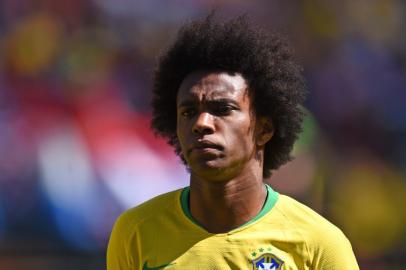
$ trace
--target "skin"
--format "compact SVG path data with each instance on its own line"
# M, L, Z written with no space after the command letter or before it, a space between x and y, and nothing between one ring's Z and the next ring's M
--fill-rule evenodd
M190 185L190 210L192 215L202 227L212 233L220 233L227 232L240 226L255 217L261 210L266 198L266 189L263 183L263 164L264 146L272 138L273 132L272 124L268 119L256 117L252 105L251 98L248 94L248 84L242 75L216 71L195 71L186 76L180 86L177 97L177 136L182 150L182 154L187 162L191 172Z

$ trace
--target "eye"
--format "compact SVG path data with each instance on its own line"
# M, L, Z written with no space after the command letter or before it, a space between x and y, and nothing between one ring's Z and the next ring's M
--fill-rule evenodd
M223 116L228 115L235 109L232 106L228 105L220 105L213 108L214 113L217 115Z
M196 110L194 108L190 107L186 108L181 109L180 114L181 116L186 117L192 117L196 112Z

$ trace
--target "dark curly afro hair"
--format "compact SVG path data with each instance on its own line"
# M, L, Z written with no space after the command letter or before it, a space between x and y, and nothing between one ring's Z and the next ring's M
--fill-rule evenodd
M303 78L301 68L293 59L292 51L280 36L252 27L246 16L242 16L226 22L217 22L212 14L203 20L187 23L181 28L175 41L161 57L155 74L152 105L153 109L152 127L157 134L167 139L168 143L174 147L177 154L180 155L181 150L176 134L177 116L176 105L177 92L182 81L189 73L200 70L219 70L234 73L240 73L247 80L254 111L257 117L269 117L274 125L274 135L265 147L263 177L269 177L272 170L276 169L290 160L293 145L301 131L301 125L303 118L302 104L307 92Z

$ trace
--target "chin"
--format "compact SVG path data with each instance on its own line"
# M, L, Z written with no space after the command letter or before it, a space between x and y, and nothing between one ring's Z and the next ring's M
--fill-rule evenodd
M229 166L218 160L211 160L209 161L199 162L199 163L192 165L194 166L189 166L191 174L192 174L200 178L203 178L208 181L213 182L219 182L226 181L230 178L230 174L232 174Z
M207 161L196 163L190 166L189 167L192 173L193 173L200 176L213 176L221 174L225 171L225 167L221 165L218 161L212 160L211 161Z

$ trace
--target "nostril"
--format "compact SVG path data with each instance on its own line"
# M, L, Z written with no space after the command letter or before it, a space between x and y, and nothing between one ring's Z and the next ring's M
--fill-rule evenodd
M207 127L195 127L193 130L194 133L199 134L206 134L211 132L211 129Z
M210 134L214 132L214 124L212 116L208 113L201 113L197 118L195 123L194 123L192 131L196 134Z
M208 126L199 125L195 125L193 129L193 133L198 134L210 134L214 132L214 129L212 127Z

